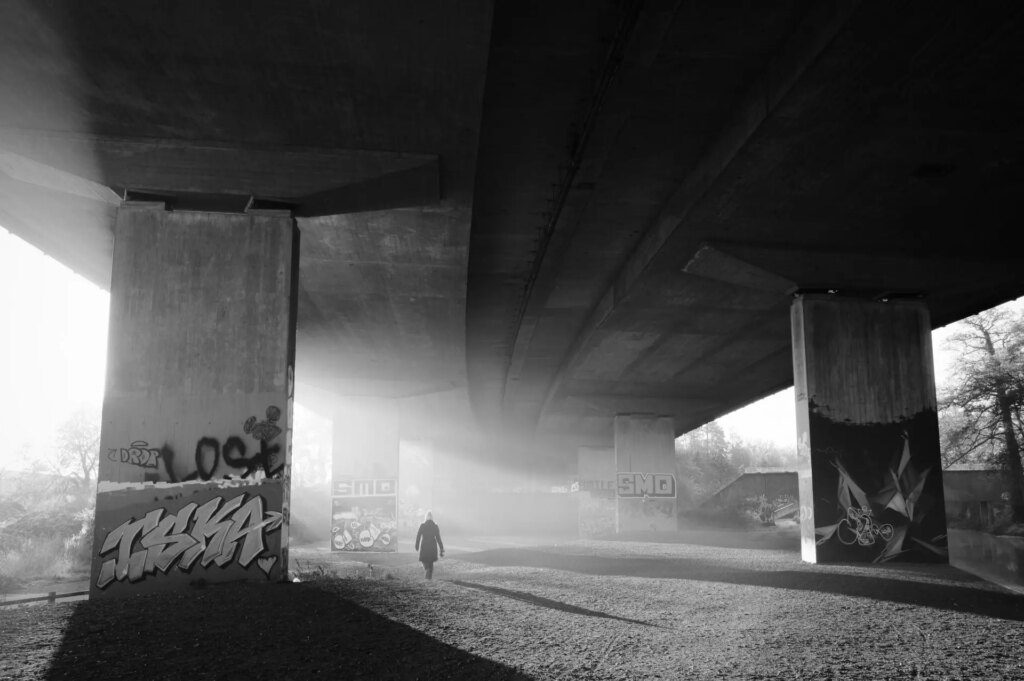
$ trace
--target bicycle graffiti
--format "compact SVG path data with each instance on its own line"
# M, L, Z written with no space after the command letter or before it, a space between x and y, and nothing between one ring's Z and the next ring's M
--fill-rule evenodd
M858 507L852 506L847 509L847 517L840 520L836 529L836 536L841 543L848 545L873 546L878 538L886 542L892 539L894 532L893 526L889 523L879 524L874 521L872 510L868 507Z

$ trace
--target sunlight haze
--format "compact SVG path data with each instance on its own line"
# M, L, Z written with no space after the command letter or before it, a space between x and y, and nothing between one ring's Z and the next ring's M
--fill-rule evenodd
M0 227L0 279L5 313L0 331L0 377L6 389L0 392L0 408L6 428L8 448L0 450L0 470L26 467L24 451L37 458L47 456L52 449L54 428L76 409L83 407L97 411L101 408L105 373L109 294ZM718 419L726 432L749 443L767 441L789 448L796 446L795 402L793 388L788 388ZM937 385L941 387L954 355L944 344L951 331L951 325L932 332ZM1014 309L1022 309L1023 297L1011 303Z

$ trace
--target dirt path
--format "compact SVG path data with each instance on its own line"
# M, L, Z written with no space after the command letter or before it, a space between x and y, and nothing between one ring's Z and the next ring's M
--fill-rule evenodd
M130 599L0 609L0 679L298 679L311 678L412 679L1024 679L1024 598L945 566L820 566L803 564L793 550L741 548L675 543L577 541L550 545L467 548L438 563L434 581L425 581L411 551L368 561L312 550L303 557L317 578L298 584L234 584Z

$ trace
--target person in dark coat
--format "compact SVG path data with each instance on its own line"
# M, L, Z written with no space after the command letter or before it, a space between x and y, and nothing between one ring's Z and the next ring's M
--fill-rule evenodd
M444 558L445 552L438 526L434 523L431 512L427 511L424 518L424 522L420 525L416 536L415 547L419 552L419 561L423 564L426 579L432 579L433 565L438 559L438 550L440 550L440 556Z

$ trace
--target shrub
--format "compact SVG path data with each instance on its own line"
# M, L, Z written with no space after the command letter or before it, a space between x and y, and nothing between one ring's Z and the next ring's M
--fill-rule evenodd
M0 571L0 599L10 593L13 593L19 591L21 587L21 580L4 573L3 571Z
M0 530L0 573L14 580L26 580L38 578L65 578L88 570L92 543L93 512L90 507L76 512L60 511L39 511L26 513L6 523Z

